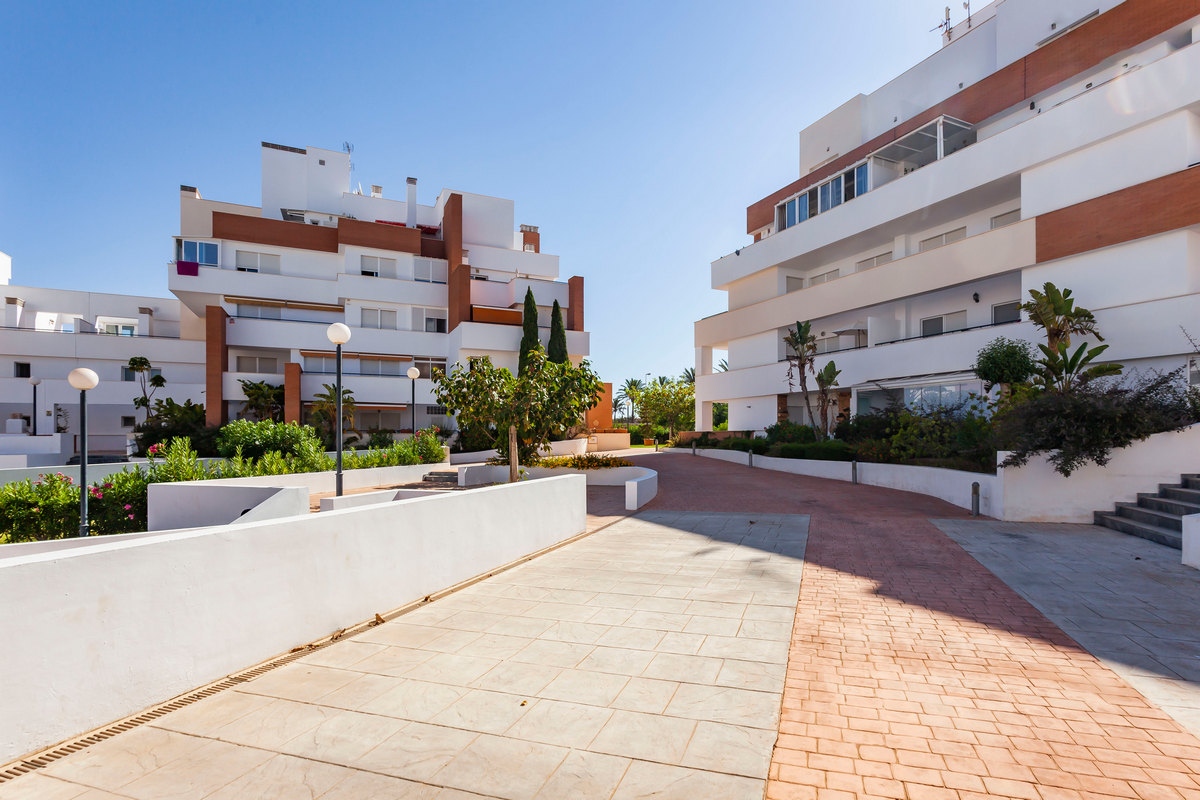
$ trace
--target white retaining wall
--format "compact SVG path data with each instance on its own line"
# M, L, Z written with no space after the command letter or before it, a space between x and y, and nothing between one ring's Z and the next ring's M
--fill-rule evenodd
M324 497L320 499L320 508L321 512L350 508L389 502L397 500L425 497L433 494L446 493L445 489L389 489L380 491L340 496Z
M590 435L587 441L587 452L604 452L629 449L631 443L629 433L597 433Z
M0 615L0 640L9 643L0 662L0 685L9 687L0 719L0 764L130 714L258 662L496 568L583 532L586 525L586 481L575 475L545 479L264 522L237 524L195 531L94 538L88 546L0 558L0 603L21 612Z
M309 489L302 487L285 487L246 485L229 485L217 480L150 484L147 488L148 531L155 532L228 524L238 521L246 522L294 516L309 513Z
M589 450L587 437L567 440L550 442L549 456L581 455ZM488 450L449 454L449 463L455 464L484 462L498 456L498 452L494 449Z
M1184 515L1182 530L1182 563L1187 566L1200 569L1200 514Z
M643 467L630 466L588 470L579 470L568 468L525 467L526 479L537 479L565 475L583 475L588 486L626 486L626 510L635 510L649 502L657 494L657 472ZM472 465L459 468L459 485L465 487L507 482L509 477L509 467L493 465ZM630 484L634 482L640 483L631 490Z

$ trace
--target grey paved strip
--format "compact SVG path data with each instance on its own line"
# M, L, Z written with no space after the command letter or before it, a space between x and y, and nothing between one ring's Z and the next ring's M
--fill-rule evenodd
M1200 571L1181 565L1179 551L1102 527L1087 525L1007 523L993 521L933 520L934 524L1085 648L1188 729L1200 735Z
M761 798L778 727L785 670L807 539L808 517L792 515L646 512L269 673L56 762L45 769L0 785L0 798L234 798L263 797L354 798L666 798Z

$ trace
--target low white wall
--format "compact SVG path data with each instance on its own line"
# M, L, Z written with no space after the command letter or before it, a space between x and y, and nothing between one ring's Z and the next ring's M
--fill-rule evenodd
M1178 431L1156 434L1127 448L1114 450L1107 466L1086 465L1065 477L1056 472L1045 458L1033 458L1023 468L999 468L998 473L1002 483L1003 520L1076 523L1092 523L1094 510L1112 510L1116 502L1135 501L1138 492L1156 492L1160 483L1179 484L1181 474L1200 472L1200 424ZM999 453L998 464L1008 454Z
M970 511L972 504L972 483L980 483L980 515L998 517L1002 510L1003 482L997 475L930 467L858 462L858 478L860 483L918 493L935 497Z
M767 469L801 475L846 481L850 481L852 477L852 467L850 462L779 458L755 455L753 461L754 467ZM860 464L860 478L862 465Z
M1200 514L1184 515L1182 530L1182 563L1187 566L1200 569Z
M45 455L61 456L63 449L62 435L57 433L34 436L27 434L0 434L0 454L9 455L32 455L36 454Z
M567 468L554 468L532 467L524 468L526 479L539 479L564 475L583 475L588 486L626 486L626 510L635 510L650 501L657 494L657 472L643 467L630 466L590 470L579 470ZM465 487L507 482L509 475L508 466L484 465L472 465L459 468L459 485ZM630 482L645 481L652 477L652 481L641 484L630 493Z
M323 512L347 508L352 508L405 499L417 498L439 493L445 493L445 489L390 489L374 492L369 492L350 495L326 497L320 498L320 511Z
M581 455L589 450L587 437L574 439L550 442L550 456ZM500 454L495 449L449 454L449 464L478 463L494 458Z
M602 452L629 449L630 445L630 435L626 433L595 433L588 437L587 444L587 452Z
M243 485L229 485L214 481L162 483L151 484L147 487L148 531L153 532L227 524L238 520L253 521L298 515L309 512L309 491L301 487L278 487Z
M498 451L494 449L488 450L457 453L451 453L449 457L449 463L453 465L468 463L480 463L489 460L498 456Z
M656 471L645 469L646 475L630 479L625 482L625 510L637 510L651 501L657 495L658 481L658 475Z
M586 481L575 475L255 523L242 523L196 531L92 539L90 545L0 559L0 595L10 607L19 598L22 612L0 615L0 641L11 643L0 662L0 685L20 688L6 693L0 724L0 764L129 714L390 609L406 604L581 533L586 527Z

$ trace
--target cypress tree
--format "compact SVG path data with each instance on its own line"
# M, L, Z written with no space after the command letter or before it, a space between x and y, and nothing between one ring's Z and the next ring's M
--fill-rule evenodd
M528 362L528 354L534 350L540 347L538 332L537 308L531 289L528 289L524 300L523 320L522 324L523 332L520 348L518 375L525 374Z
M563 324L561 308L556 299L553 305L550 334L547 351L548 360L553 363L564 364L569 362L564 324Z

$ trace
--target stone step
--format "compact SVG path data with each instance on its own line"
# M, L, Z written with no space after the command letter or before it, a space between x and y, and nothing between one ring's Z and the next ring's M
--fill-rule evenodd
M1094 517L1095 524L1152 541L1176 549L1182 549L1182 537L1180 532L1123 517L1111 512L1095 512Z
M1200 474L1183 474L1181 476L1183 488L1200 490Z
M1144 507L1136 503L1120 502L1115 504L1116 514L1122 517L1181 532L1182 528L1182 521L1181 516L1173 513Z
M1159 484L1159 496L1166 498L1181 500L1185 502L1200 504L1200 489L1194 489L1186 488L1178 484Z
M1137 498L1137 504L1145 508L1166 512L1181 516L1200 513L1200 503L1194 503L1147 493L1138 493Z
M427 474L422 478L423 482L429 483L446 484L458 484L458 473L455 471L434 471Z

